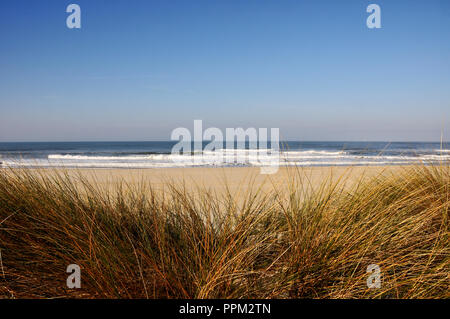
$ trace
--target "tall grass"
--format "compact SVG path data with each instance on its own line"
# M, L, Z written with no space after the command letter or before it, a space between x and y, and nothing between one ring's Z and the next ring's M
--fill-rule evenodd
M307 187L307 177L299 170L294 170L296 178L288 181L285 188L266 193L256 190L239 201L229 191L218 195L204 189L194 190L170 183L166 192L156 191L146 182L135 184L120 183L114 189L101 187L80 175L76 178L63 171L48 173L41 171L10 169L0 170L0 298L52 298L59 297L82 298L448 298L450 278L449 212L450 198L450 170L448 165L435 166L417 166L396 170L394 174L386 174L364 179L350 187L345 187L345 181L326 181L318 188ZM77 263L82 269L82 289L66 288L66 266ZM371 263L381 268L381 289L368 288L366 282L369 275L366 270Z

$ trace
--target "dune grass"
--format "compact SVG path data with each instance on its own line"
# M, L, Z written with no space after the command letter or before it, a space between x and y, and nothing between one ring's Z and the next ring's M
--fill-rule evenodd
M344 180L337 182L326 181L318 188L307 187L307 177L299 170L293 169L293 177L284 190L276 189L267 194L257 190L246 195L245 201L237 201L231 192L216 195L204 189L195 191L172 184L166 192L157 192L144 182L131 185L122 183L113 189L102 188L82 177L75 178L62 171L51 174L36 170L0 169L0 298L326 298L448 298L450 279L449 210L450 202L450 169L448 165L404 167L394 175L384 174L363 180L348 189ZM66 288L66 266L77 263L81 268L82 289ZM372 263L381 268L381 288L367 288L367 267Z

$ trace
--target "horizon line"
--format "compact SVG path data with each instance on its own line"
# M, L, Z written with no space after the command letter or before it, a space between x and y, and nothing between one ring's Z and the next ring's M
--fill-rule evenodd
M62 140L48 141L50 140L34 141L21 140L15 141L1 141L0 139L0 143L142 143L159 142L163 143L172 142L177 143L182 141L179 140ZM412 140L351 140L305 140L287 139L285 140L280 140L279 143L288 142L297 142L314 143L321 142L344 143L360 143L364 142L369 143L441 143L440 140L433 141L429 140L428 141ZM205 140L197 141L193 140L190 142L210 142L214 140ZM223 140L222 142L229 142L233 141L235 142L238 140ZM450 141L442 141L442 143L450 143ZM270 142L270 140L265 141L261 140L263 142Z

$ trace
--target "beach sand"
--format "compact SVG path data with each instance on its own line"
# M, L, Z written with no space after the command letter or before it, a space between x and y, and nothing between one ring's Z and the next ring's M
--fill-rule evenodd
M399 166L370 166L338 167L334 167L280 168L277 173L270 175L260 174L260 169L255 167L197 168L166 168L144 169L66 169L67 174L76 180L81 176L100 187L113 189L118 183L124 182L129 185L138 185L143 182L156 190L163 191L169 185L185 186L187 191L195 192L197 188L204 189L220 194L228 189L232 194L237 196L258 190L266 193L275 190L286 190L290 181L294 180L305 189L316 189L325 182L340 183L349 188L362 179L382 174L394 174L403 168ZM56 170L50 169L44 169L44 174L54 174Z

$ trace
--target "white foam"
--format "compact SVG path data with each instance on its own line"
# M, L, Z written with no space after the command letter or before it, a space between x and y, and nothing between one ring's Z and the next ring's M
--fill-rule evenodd
M158 168L181 167L208 166L269 166L273 165L298 166L348 165L376 165L425 163L441 161L450 161L450 149L440 154L441 150L436 150L434 154L428 154L419 156L385 155L350 154L345 151L306 150L284 151L277 152L270 149L221 149L216 151L193 152L195 156L178 154L145 154L116 156L112 155L105 156L96 154L91 155L81 154L50 154L47 159L28 159L16 160L2 159L4 166L19 167L69 167L92 168Z

